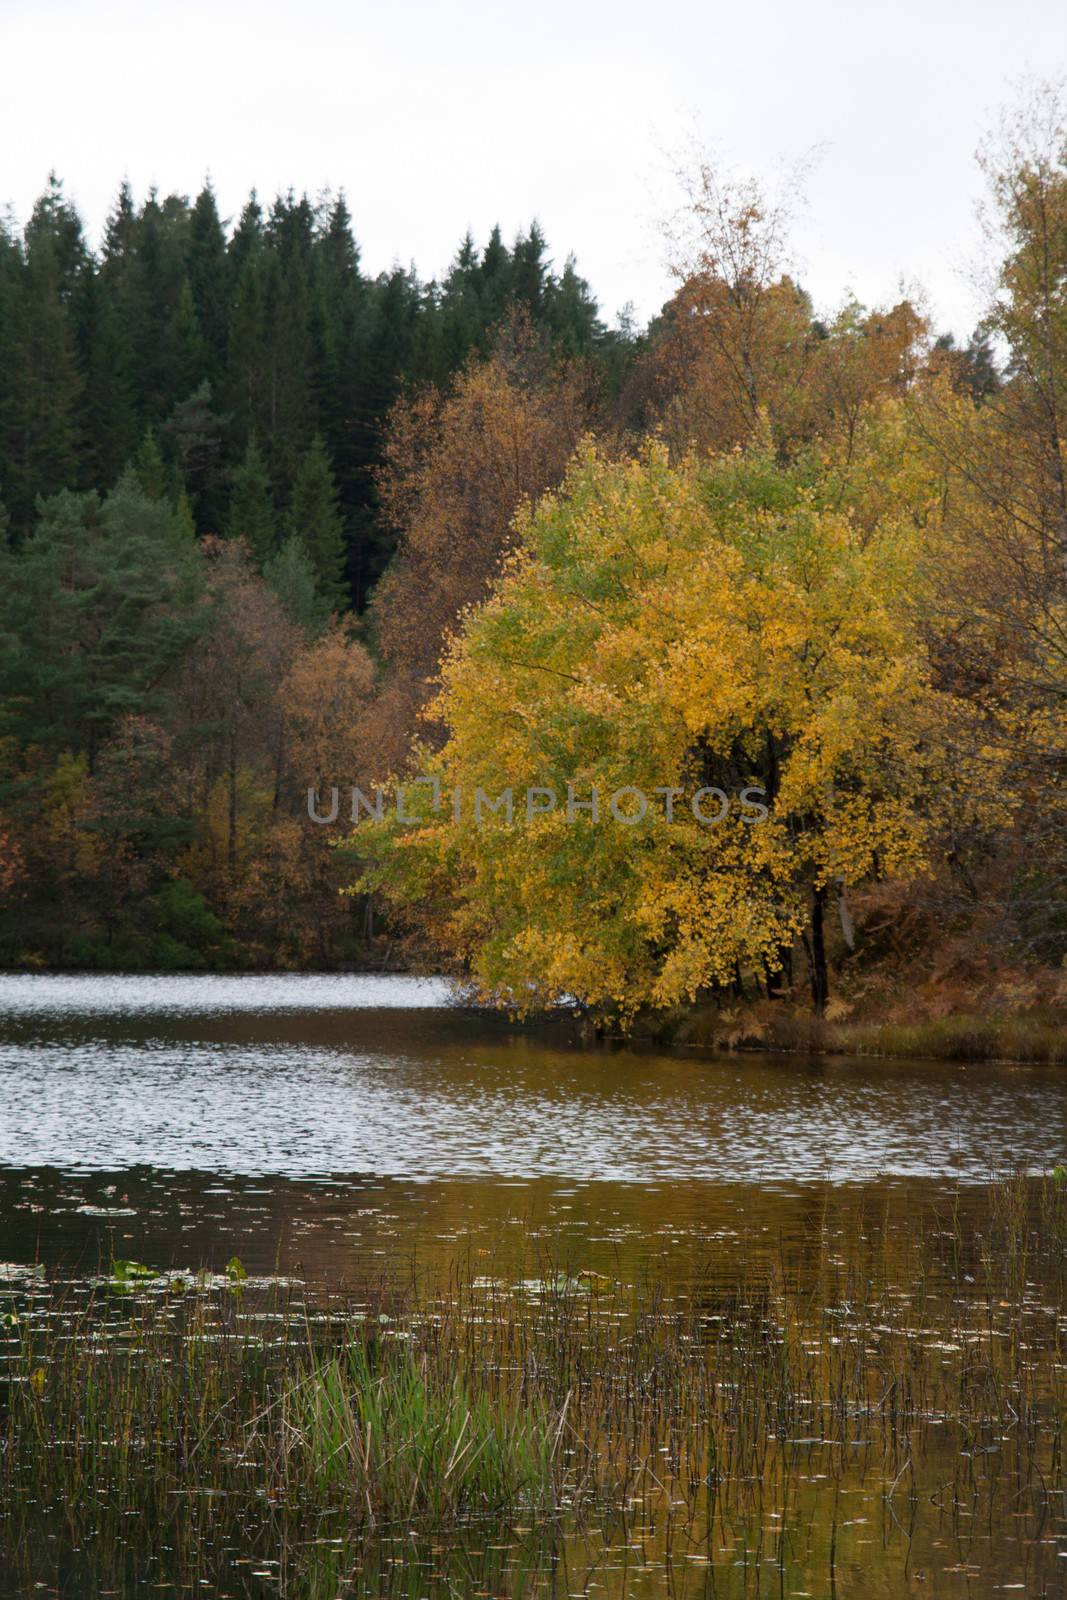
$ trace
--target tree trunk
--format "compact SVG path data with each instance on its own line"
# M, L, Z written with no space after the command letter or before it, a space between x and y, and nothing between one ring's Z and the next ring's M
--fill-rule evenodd
M793 981L792 950L790 946L780 945L777 952L779 965L774 969L765 958L764 967L766 991L769 1000L781 998L783 987L792 988Z
M828 974L825 949L824 922L825 885L814 889L812 911L812 933L810 957L813 1002L817 1016L823 1016L828 999Z
M237 738L236 729L231 723L228 758L228 832L227 849L228 865L231 875L236 876L237 856Z

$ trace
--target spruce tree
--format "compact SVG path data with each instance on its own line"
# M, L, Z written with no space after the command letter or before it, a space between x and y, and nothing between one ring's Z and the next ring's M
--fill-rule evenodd
M63 193L61 180L52 171L46 189L36 202L25 230L25 239L28 256L44 242L50 248L60 299L69 304L74 298L82 277L89 264L89 252L85 242L81 220Z
M468 229L444 283L436 317L441 323L441 355L444 371L434 376L439 386L464 363L476 345L481 331L481 304L479 282L478 254L473 237Z
M533 221L525 238L520 234L516 240L512 254L511 291L513 298L527 309L532 319L537 320L543 312L547 284L550 278L549 265L545 258L546 241L538 223Z
M129 326L116 280L105 265L98 271L86 274L79 311L80 363L86 377L82 413L84 436L83 479L87 487L113 484L136 449L141 430L138 412Z
M189 495L183 482L178 491L174 514L176 525L183 539L191 545L195 542L197 532L195 520Z
M129 183L124 181L106 223L102 254L97 271L90 277L84 312L85 420L93 486L113 484L139 445L144 429L141 397L143 386L135 344L140 313L135 280L134 246L136 211Z
M161 423L169 409L167 373L169 307L166 300L162 215L156 194L152 191L135 221L133 250L131 259L127 313L129 317L134 366L143 415L151 422Z
M128 267L132 260L136 225L136 209L129 180L124 178L122 182L113 208L107 219L104 238L103 259L105 265L113 268Z
M320 592L315 571L302 540L291 535L263 567L264 578L281 602L290 618L310 635L320 633L329 619L331 608Z
M236 283L229 327L224 394L228 411L232 416L237 439L246 441L257 430L269 438L271 434L271 395L266 328L264 251L257 246L247 252Z
M344 606L347 597L344 584L345 548L343 521L330 462L323 439L317 434L299 467L293 488L288 521L290 533L302 542L312 566L322 595L331 605Z
M580 276L573 256L568 256L561 279L552 279L547 286L545 301L545 316L553 341L568 355L588 355L604 340L606 331L599 319L598 308L585 279Z
M35 211L39 226L29 229L18 293L13 298L7 423L9 452L6 492L17 528L28 531L38 497L65 486L73 486L79 478L80 406L83 385L78 366L75 334L69 301L68 240L41 224L41 201Z
M182 397L190 395L204 382L208 382L209 356L200 328L190 281L186 277L182 282L177 305L168 330L168 359L167 384L169 393Z
M16 432L19 398L15 379L16 319L21 314L22 306L24 262L20 243L15 234L14 227L7 217L0 215L0 492L10 496L12 492L13 458L17 440Z
M233 483L226 523L227 537L246 539L261 567L273 557L277 550L277 522L268 465L254 434L250 438L243 460L233 473Z
M314 311L312 329L316 368L315 405L319 428L327 442L342 503L350 506L362 489L362 460L357 432L365 401L367 317L367 287L359 271L359 252L351 231L351 219L342 193L330 208L326 224L316 239L314 249Z
M287 478L295 476L301 452L317 427L314 398L313 275L314 212L305 194L297 201L291 193L277 198L271 210L266 230L267 260L263 300L269 410L260 423L274 468Z
M479 276L479 285L482 310L482 331L487 331L501 318L511 293L512 281L512 266L510 253L503 243L500 226L495 225L483 253Z
M218 532L223 522L223 437L226 419L214 410L210 383L205 380L187 397L175 404L163 428L180 480L187 491L199 531L213 533Z
M187 271L199 329L206 348L208 375L217 381L225 363L227 336L227 255L225 235L218 213L214 193L209 182L198 195L190 214Z
M163 457L155 430L149 427L143 440L134 465L136 477L144 494L151 500L158 501L165 497L167 485L167 472Z

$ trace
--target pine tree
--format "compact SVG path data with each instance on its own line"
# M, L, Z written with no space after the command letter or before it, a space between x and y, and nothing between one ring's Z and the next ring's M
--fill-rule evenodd
M254 434L250 438L243 460L233 473L233 483L226 524L227 537L246 539L261 567L277 553L277 526L269 468Z
M148 498L131 470L102 503L98 495L63 492L44 503L36 531L8 561L7 581L0 595L0 630L14 645L0 655L0 731L50 750L86 753L91 767L97 749L122 715L151 713L166 695L167 668L186 650L198 627L199 555L168 502Z
M321 436L316 435L300 466L293 488L288 521L291 535L301 540L311 562L322 596L333 605L344 606L347 597L344 585L345 549L343 522L328 454Z
M227 255L225 235L218 213L214 192L208 182L197 197L190 215L187 272L199 329L206 347L208 376L217 380L221 374L226 356L227 332Z

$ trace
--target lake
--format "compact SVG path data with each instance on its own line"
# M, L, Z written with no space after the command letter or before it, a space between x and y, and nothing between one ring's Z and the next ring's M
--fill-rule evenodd
M750 1055L711 1058L619 1047L584 1050L461 1003L443 981L402 976L36 976L0 975L0 1285L14 1304L31 1272L72 1292L123 1258L169 1273L221 1272L236 1257L250 1277L299 1283L308 1298L418 1280L432 1294L464 1261L501 1283L527 1283L552 1270L713 1302L742 1283L809 1298L826 1292L827 1264L860 1249L888 1263L901 1296L914 1295L917 1271L949 1302L945 1260L931 1240L947 1216L968 1260L953 1259L953 1286L983 1283L979 1257L996 1176L1046 1173L1067 1155L1067 1079L1051 1068ZM841 1545L840 1592L864 1571L862 1528L874 1530L867 1595L910 1594L918 1565L927 1594L992 1594L973 1581L1049 1594L1066 1592L1067 1536L1046 1507L1039 1533L994 1496L995 1518L965 1550L938 1517L901 1535L884 1516L885 1494L861 1473L848 1487L863 1507ZM775 1565L773 1590L748 1564L695 1555L683 1578L653 1550L645 1569L617 1559L618 1538L583 1527L562 1531L549 1553L511 1538L516 1564L468 1568L425 1580L425 1592L587 1593L599 1585L607 1595L809 1593L811 1551ZM102 1593L100 1568L77 1537L30 1522L35 1567L11 1565L8 1592ZM285 1577L277 1555L240 1553L240 1538L195 1578L199 1593L350 1593L332 1566L324 1578ZM112 1576L120 1590L188 1585L190 1569L156 1551L136 1574ZM395 1587L397 1566L423 1582L402 1539L400 1556L383 1556ZM1062 1328L1062 1303L1042 1309Z

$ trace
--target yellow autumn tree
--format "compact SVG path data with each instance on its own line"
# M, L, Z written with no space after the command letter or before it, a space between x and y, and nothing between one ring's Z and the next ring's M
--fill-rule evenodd
M864 880L922 873L945 805L974 803L964 774L947 770L941 756L947 702L931 686L918 615L930 485L913 462L898 412L889 407L866 427L847 475L814 456L783 467L767 443L714 460L672 463L656 444L627 462L609 462L589 448L576 459L562 488L522 521L518 548L489 601L469 615L445 662L435 715L449 730L448 742L423 767L436 782L405 793L405 815L362 830L359 847L374 858L366 879L397 905L414 905L485 993L520 1010L567 995L621 1015L685 1001L744 972L779 973L795 948L806 948L816 1008L828 998L825 918L837 895Z

